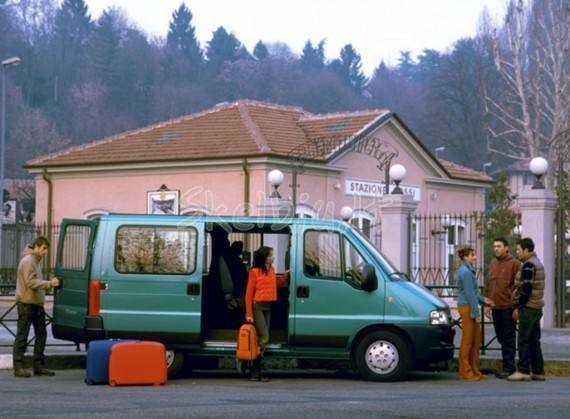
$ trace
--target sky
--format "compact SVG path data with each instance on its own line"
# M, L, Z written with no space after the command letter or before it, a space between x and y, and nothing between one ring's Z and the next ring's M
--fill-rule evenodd
M487 6L492 18L499 21L505 9L505 0L272 0L185 0L186 4L192 12L199 42L203 48L217 27L224 26L229 32L233 32L250 52L259 39L267 43L284 42L290 46L293 52L299 55L307 39L316 44L322 39L326 39L326 55L328 59L337 58L340 50L346 43L352 43L362 57L363 69L368 76L382 60L391 65L396 65L400 51L411 50L414 57L427 47L441 51L449 49L458 38L475 35L481 11ZM115 6L124 10L131 22L152 36L165 37L172 12L181 4L182 0L86 0L93 17L97 18L106 7Z

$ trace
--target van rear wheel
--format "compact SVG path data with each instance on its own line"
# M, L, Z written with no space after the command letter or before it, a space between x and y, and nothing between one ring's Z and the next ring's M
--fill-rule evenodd
M361 378L370 381L398 381L405 378L411 363L411 351L402 337L395 333L390 331L373 331L364 336L360 341L353 354L353 360Z
M181 373L184 362L184 353L179 351L167 350L166 353L166 358L168 373L168 378L176 378Z

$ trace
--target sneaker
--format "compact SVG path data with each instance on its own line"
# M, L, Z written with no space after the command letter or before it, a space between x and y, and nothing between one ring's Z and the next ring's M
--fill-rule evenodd
M54 376L55 374L54 372L45 368L39 368L41 369L34 370L34 375L37 376Z
M28 378L32 376L31 371L23 368L17 368L15 369L14 370L14 375L15 377L24 378Z
M513 372L499 372L495 374L496 378L501 379L506 379L511 375L515 373Z
M521 382L524 381L531 381L531 377L529 374L525 374L518 371L507 377L507 381Z
M534 381L545 381L545 375L541 374L531 374L531 379Z

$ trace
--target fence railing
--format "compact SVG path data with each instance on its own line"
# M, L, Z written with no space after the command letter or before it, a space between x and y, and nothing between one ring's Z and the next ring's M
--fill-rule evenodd
M47 237L51 242L49 258L45 257L42 260L42 268L46 277L52 271L55 264L55 256L57 249L57 243L59 238L60 224L51 225L43 224L13 224L15 225L4 224L3 227L2 243L0 243L0 295L13 295L15 290L17 275L17 268L23 252L26 246L33 242L34 239L40 236Z
M473 247L478 256L477 268L479 284L483 286L483 269L485 265L484 244L482 228L482 220L484 213L473 213L465 214L412 214L409 218L409 264L408 271L411 279L426 286L438 286L445 287L455 285L454 275L460 263L456 255L458 247L465 245Z

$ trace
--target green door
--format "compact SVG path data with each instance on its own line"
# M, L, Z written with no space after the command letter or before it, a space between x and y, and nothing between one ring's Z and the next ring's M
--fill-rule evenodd
M174 225L144 225L132 223L110 223L107 227L105 243L104 269L100 278L104 288L101 292L101 314L105 330L110 337L127 337L158 340L167 343L195 343L200 341L201 323L202 266L203 236L204 227L198 223L187 227L181 227Z
M294 300L294 346L299 347L312 347L348 349L347 345L351 336L368 324L382 323L384 310L383 281L379 280L379 289L372 292L363 291L358 282L365 263L370 263L365 254L365 250L356 248L354 238L350 241L340 230L328 229L321 229L310 226L297 226L296 243L296 279L292 293Z
M97 221L81 220L68 220L64 219L61 226L56 259L55 276L61 280L60 286L55 290L53 318L53 333L56 338L80 341L83 337L83 330L88 307L88 289L95 235L98 225Z

